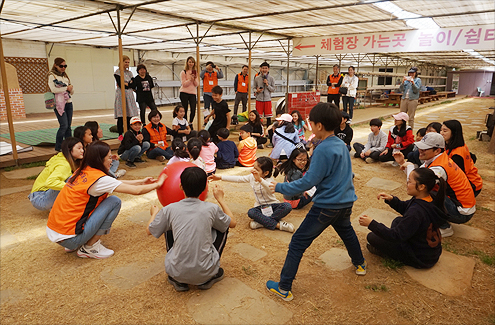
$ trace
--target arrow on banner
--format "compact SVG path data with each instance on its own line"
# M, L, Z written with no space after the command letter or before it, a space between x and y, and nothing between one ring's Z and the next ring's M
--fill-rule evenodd
M317 46L313 44L314 45L304 45L304 46L300 44L294 47L299 50L300 50L304 48L311 48Z

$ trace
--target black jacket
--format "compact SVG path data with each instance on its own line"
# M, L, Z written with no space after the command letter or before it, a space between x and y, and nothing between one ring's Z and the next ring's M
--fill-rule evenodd
M394 219L390 228L381 223L373 220L368 227L371 231L383 239L392 242L400 243L404 251L408 253L410 259L416 261L419 266L423 268L430 268L437 262L442 252L441 237L439 226L445 222L446 213L437 208L433 203L420 199L413 198L407 201L402 201L394 196L392 200L386 202L392 208L403 215Z
M142 146L142 145L136 137L136 135L141 134L141 131L135 132L134 130L130 129L124 134L124 135L123 139L118 149L118 154L121 155L126 150L130 150L133 146L137 145Z

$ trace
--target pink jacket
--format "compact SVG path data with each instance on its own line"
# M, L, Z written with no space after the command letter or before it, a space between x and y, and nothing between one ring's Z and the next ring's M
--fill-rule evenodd
M179 90L181 92L187 93L190 94L196 94L197 92L197 87L199 84L199 79L198 77L193 81L190 80L191 74L191 70L187 70L187 74L183 69L180 74L181 82L181 86Z

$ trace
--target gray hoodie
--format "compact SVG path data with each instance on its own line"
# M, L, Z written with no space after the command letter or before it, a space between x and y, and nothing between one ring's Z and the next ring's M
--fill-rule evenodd
M262 92L258 93L256 93L256 101L271 101L271 93L275 91L275 81L273 77L269 74L265 75L268 82L268 85L264 85L262 73L254 78L253 86L255 91L260 87L264 88Z

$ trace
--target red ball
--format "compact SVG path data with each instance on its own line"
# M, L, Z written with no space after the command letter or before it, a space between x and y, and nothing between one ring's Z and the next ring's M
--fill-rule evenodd
M160 202L164 207L171 203L177 202L185 198L184 192L180 188L180 176L184 169L188 167L197 167L196 165L190 162L176 162L169 165L164 168L160 175L164 173L168 176L161 187L156 190L158 198ZM208 191L208 183L205 189L198 198L203 201L206 199Z

